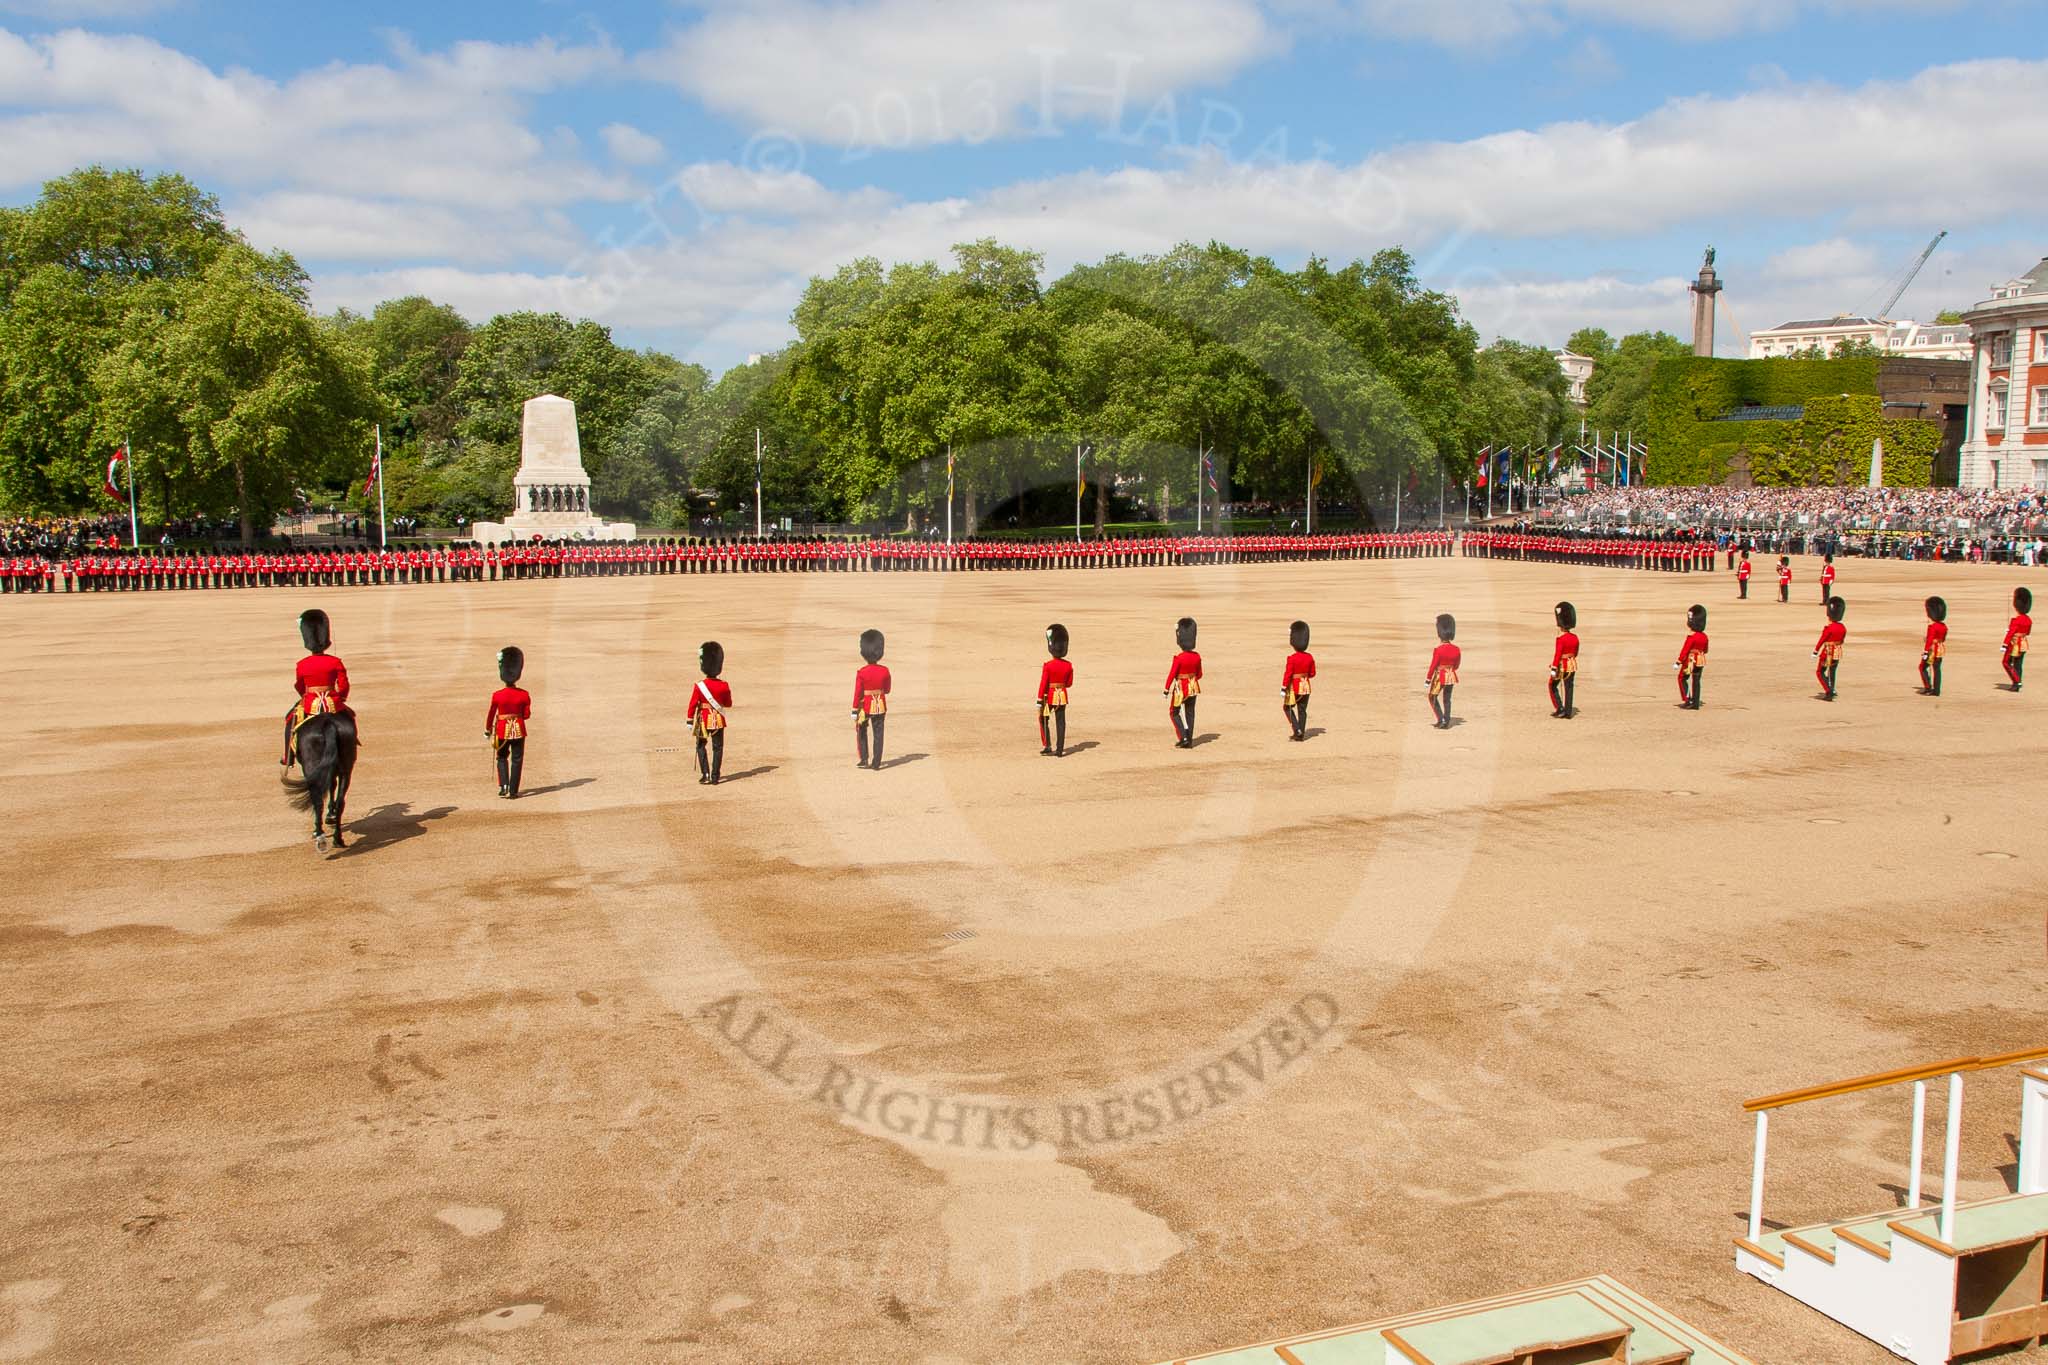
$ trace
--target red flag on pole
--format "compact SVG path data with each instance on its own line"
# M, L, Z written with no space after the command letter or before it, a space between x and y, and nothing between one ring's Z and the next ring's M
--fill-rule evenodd
M381 473L381 440L373 457L373 462L365 482L363 491L366 496L372 492L375 488Z
M126 494L117 483L116 473L127 461L127 449L124 444L110 460L106 470L104 490L109 497L119 501L126 501Z
M1490 445L1482 448L1477 458L1477 466L1475 486L1482 488L1487 487L1489 480L1489 469L1491 462L1492 449Z

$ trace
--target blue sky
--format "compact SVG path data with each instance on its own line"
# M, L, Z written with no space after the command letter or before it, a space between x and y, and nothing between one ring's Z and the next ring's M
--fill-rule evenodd
M2012 35L2038 31L2039 0L1996 10L1896 0L1145 0L977 7L920 0L804 0L635 7L573 3L231 7L199 0L0 0L0 202L27 202L43 179L88 162L183 171L213 191L257 244L291 248L311 270L322 308L424 292L476 317L527 307L598 317L628 343L661 346L718 369L789 339L788 312L805 280L858 256L929 259L984 234L1044 252L1050 277L1075 261L1216 237L1294 263L1313 253L1342 260L1400 243L1485 333L1556 345L1576 326L1687 328L1686 281L1711 241L1724 276L1721 351L1741 354L1744 329L1867 307L1937 228L1951 234L1898 310L1903 317L1971 303L2048 252L2048 140L2020 133L2048 85L2048 53L2011 49Z

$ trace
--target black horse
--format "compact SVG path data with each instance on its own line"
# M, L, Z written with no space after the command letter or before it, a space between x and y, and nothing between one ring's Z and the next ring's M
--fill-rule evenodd
M328 848L327 826L331 826L333 849L346 848L342 832L345 801L358 751L357 734L353 717L338 712L312 715L299 727L294 738L298 777L288 769L282 780L296 807L313 811L315 847L324 853Z

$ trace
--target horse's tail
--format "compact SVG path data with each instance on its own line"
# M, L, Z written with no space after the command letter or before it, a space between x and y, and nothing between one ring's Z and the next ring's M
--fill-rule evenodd
M339 745L334 716L317 715L309 718L299 729L296 741L301 777L294 779L287 776L285 782L295 805L301 809L310 809L315 803L324 799L331 786L337 763Z

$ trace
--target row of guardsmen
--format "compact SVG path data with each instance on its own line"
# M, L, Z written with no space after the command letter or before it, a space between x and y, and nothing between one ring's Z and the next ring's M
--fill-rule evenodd
M1712 541L1688 535L1622 536L1589 532L1478 531L1465 533L1460 542L1465 556L1608 567L1621 567L1674 572L1707 572L1715 569L1716 547Z
M340 586L694 573L969 571L1166 566L1261 562L1438 557L1451 555L1454 541L1448 530L1414 532L1130 537L1049 541L962 540L953 543L882 538L735 539L676 538L627 542L539 541L487 546L467 543L256 552L105 551L60 560L31 557L0 560L0 592L111 591L284 586Z

